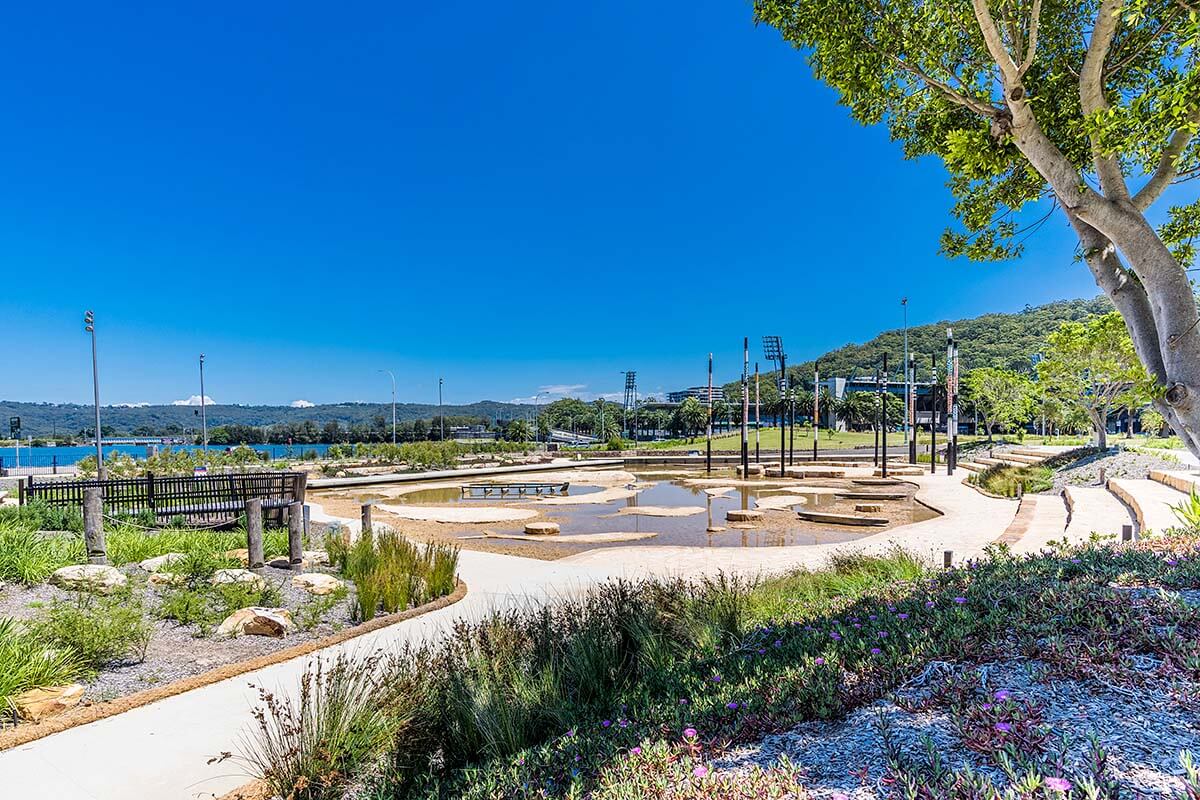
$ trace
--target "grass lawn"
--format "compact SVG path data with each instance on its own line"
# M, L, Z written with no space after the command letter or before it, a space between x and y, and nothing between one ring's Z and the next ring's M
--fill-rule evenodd
M833 431L822 429L818 441L818 450L842 450L856 448L874 449L875 435L872 431ZM686 439L682 439L640 444L639 449L705 449L705 438L701 436L690 442ZM713 437L713 452L741 453L741 435L739 430L730 433L722 433ZM780 428L763 428L760 432L760 448L762 452L778 452L780 444ZM812 451L812 430L798 427L795 432L795 449L797 453ZM892 431L887 434L889 453L900 453L906 449L903 431ZM959 435L959 445L978 440L983 437ZM928 432L922 431L918 438L918 444L927 446L929 441ZM752 453L754 449L755 435L752 429L749 433L749 446ZM938 441L944 444L944 438L939 432ZM789 439L785 431L785 440Z

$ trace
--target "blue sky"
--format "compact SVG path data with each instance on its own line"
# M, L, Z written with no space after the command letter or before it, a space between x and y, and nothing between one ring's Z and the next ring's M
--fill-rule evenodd
M536 4L447 1L439 3L16 4L0 33L0 89L7 123L0 127L0 399L91 402L89 351L80 320L85 307L97 311L104 402L168 402L197 394L196 356L207 353L207 392L216 402L269 403L387 400L392 368L401 400L435 401L438 375L445 375L447 402L531 397L544 386L591 395L621 391L620 369L637 369L643 394L704 382L707 352L715 351L719 380L739 374L742 336L779 333L796 361L900 324L900 296L910 297L910 322L917 324L1097 293L1061 217L1041 230L1022 262L983 265L945 259L936 252L950 200L939 163L905 161L884 130L858 127L773 29L753 27L749 4L735 0Z

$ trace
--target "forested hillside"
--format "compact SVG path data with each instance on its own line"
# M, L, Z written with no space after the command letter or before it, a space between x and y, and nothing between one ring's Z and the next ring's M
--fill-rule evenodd
M1036 307L1028 307L1019 313L993 313L969 319L946 321L908 328L910 351L917 360L919 380L929 376L931 355L937 356L940 371L945 358L947 326L952 328L959 346L960 372L981 366L995 366L1026 373L1034 372L1031 357L1039 351L1047 335L1065 321L1074 321L1113 310L1111 303L1105 296L1087 300L1067 300ZM886 351L889 361L889 370L894 379L900 378L903 355L903 328L885 331L864 344L850 343L823 355L819 358L822 377L844 377L873 374ZM813 361L807 361L787 368L793 379L811 385ZM727 385L727 392L736 389L737 381Z

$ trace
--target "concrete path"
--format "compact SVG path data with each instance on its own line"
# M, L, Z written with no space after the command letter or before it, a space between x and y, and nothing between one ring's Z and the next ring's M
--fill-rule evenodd
M1079 487L1071 486L1064 490L1071 513L1070 522L1066 530L1066 536L1073 543L1086 542L1093 532L1104 536L1120 536L1123 525L1134 525L1135 521L1129 509L1114 495L1105 488L1099 487Z
M1060 541L1065 537L1068 518L1068 510L1062 497L1057 495L1026 495L1021 502L1021 516L1027 516L1025 523L1018 532L1010 529L1002 540L1008 543L1013 552L1022 554L1039 552L1048 547L1052 541Z
M1173 527L1177 527L1181 524L1170 507L1187 499L1186 495L1175 489L1153 480L1121 479L1113 478L1108 483L1111 491L1132 509L1138 525L1139 534L1159 533Z

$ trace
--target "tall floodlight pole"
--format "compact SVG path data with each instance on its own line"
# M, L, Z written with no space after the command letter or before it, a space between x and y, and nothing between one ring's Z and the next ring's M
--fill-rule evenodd
M385 369L381 369L377 372L385 373L389 375L391 379L392 390L391 399L392 423L392 445L396 444L397 438L396 432L397 430L396 405L396 383L394 374L391 370Z
M910 417L911 409L910 394L912 387L909 381L907 369L905 375L905 407L904 430L904 440L906 444L910 441ZM907 321L907 309L908 297L903 297L901 303L903 308L904 322L904 326L903 347L904 345L903 365L908 365L909 361L909 351Z
M627 432L632 434L636 450L637 436L637 400L636 371L627 370L623 372L625 379L623 406L623 424ZM631 430L628 424L628 414L631 407L633 411L634 424Z
M748 436L749 396L749 383L748 337L744 337L744 350L742 384L741 389L742 399L741 434L742 476L747 479L749 475L748 469L749 463Z
M93 311L87 310L84 317L85 325L85 331L91 334L94 399L95 423L95 442L97 465L97 476L99 480L105 480L105 471L103 459L100 414L100 405L98 379L98 366L94 316Z
M439 441L444 441L444 414L442 404L444 378L439 377L438 390L438 403L439 425Z
M206 419L206 399L204 381L204 366L205 356L202 352L199 357L200 397L202 428L202 443L205 467L207 467L208 443Z
M755 460L756 464L760 462L760 381L759 366L756 361L755 366L754 380L755 382Z
M786 472L786 451L785 426L787 417L785 404L786 393L786 358L780 336L765 336L762 341L765 357L777 365L779 370L779 393L780 411L779 415L780 427L780 475L784 476Z
M820 418L819 414L820 398L820 382L819 361L815 361L814 366L813 414L813 461L817 461L818 453L819 426Z
M713 419L713 356L711 351L708 356L707 424L706 435L706 471L711 473L712 463L712 441Z

